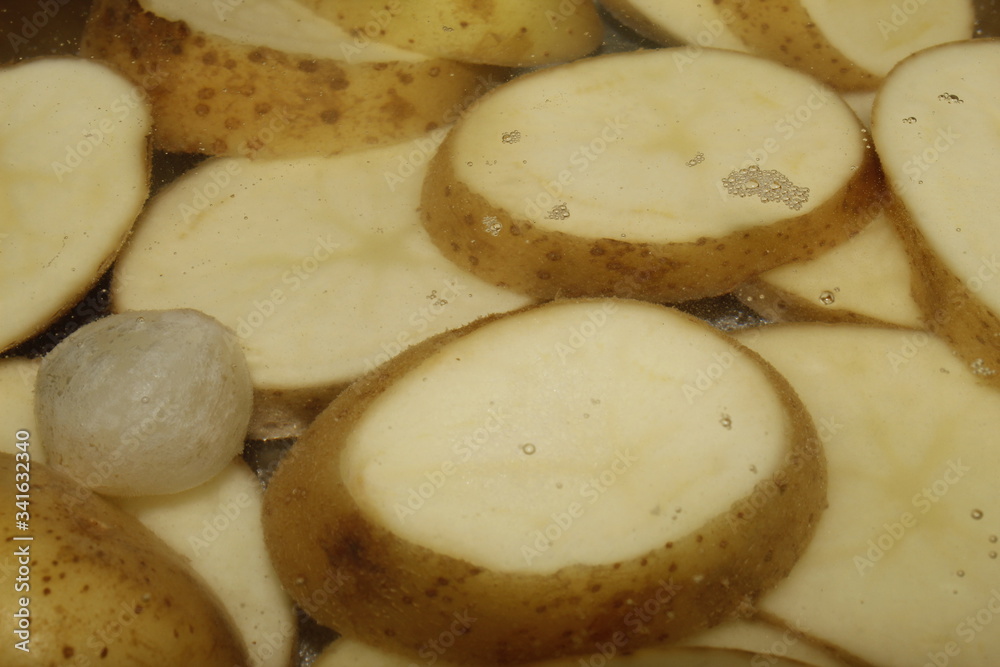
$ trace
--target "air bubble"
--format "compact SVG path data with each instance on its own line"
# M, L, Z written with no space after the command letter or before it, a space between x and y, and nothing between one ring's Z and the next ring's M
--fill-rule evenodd
M519 142L521 138L521 134L517 129L512 131L503 133L501 138L503 143L508 144L513 144Z
M502 225L495 216L486 216L481 220L485 231L493 236L498 236L502 229Z
M705 158L704 154L702 152L698 152L691 160L687 161L687 166L692 167L704 162Z
M973 361L970 366L973 373L978 376L983 377L989 377L995 375L997 371L989 367L986 363L984 359L980 358Z
M956 573L957 576L961 578L965 576L965 571L963 570L958 570Z
M903 123L910 124L916 123L917 119L914 117L903 118Z
M732 428L732 422L731 417L727 414L723 414L719 422L722 426L728 430Z
M979 520L983 518L984 514L982 510L978 509L974 509L971 513L971 517L975 520Z
M526 455L533 455L536 451L536 446L531 443L526 443L520 447L522 451Z
M140 400L142 402L141 403L145 404L149 403L150 399L148 396L142 396Z
M998 541L998 536L996 535L990 535L988 539L989 542L993 543L997 543Z
M819 296L819 301L825 305L832 305L835 301L835 296L833 292L829 291L823 291Z
M992 551L988 552L988 557L992 559L996 559L997 557L997 552L995 551Z
M566 219L570 217L570 213L566 202L556 206L547 213L546 217L547 219L560 220Z

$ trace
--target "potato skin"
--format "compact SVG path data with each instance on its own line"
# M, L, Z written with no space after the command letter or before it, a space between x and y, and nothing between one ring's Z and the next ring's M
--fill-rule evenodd
M169 21L143 10L136 0L95 0L81 44L81 55L109 62L145 90L151 103L155 120L154 147L167 151L254 157L326 155L404 141L456 120L464 107L506 76L506 70L439 59L413 63L389 62L351 64L239 44L215 36L194 32L185 23Z
M805 259L847 240L871 221L865 211L883 188L881 171L873 151L866 148L864 160L850 180L830 200L809 213L717 238L703 238L687 243L628 242L610 238L598 239L539 229L533 223L494 206L455 177L451 148L454 132L443 143L430 164L422 195L422 220L437 248L457 265L498 286L519 291L539 299L611 296L643 299L663 303L673 303L725 294L758 274L789 262ZM502 227L495 236L480 221L486 216L495 216Z
M0 506L0 533L14 567L0 596L0 625L7 640L0 647L0 664L13 666L56 665L96 665L122 667L177 665L232 667L248 664L247 652L224 608L178 556L134 518L45 464L30 462L29 531L15 531L15 474L24 472L23 456L0 452L0 477L4 480ZM17 613L21 596L30 598L30 653L15 649ZM14 579L18 567L15 549L27 546L30 553L29 591L16 591ZM31 542L13 541L13 536L32 536Z
M351 385L322 413L290 451L269 483L265 496L264 519L265 536L277 573L292 597L318 621L353 639L425 659L433 653L429 641L449 634L446 660L460 664L504 665L597 651L597 644L627 636L629 649L680 639L719 622L786 576L807 544L826 501L826 463L814 425L792 389L773 369L763 364L787 403L792 419L791 447L780 470L760 483L749 497L708 522L703 529L632 560L599 566L573 566L545 576L493 571L406 541L369 518L350 495L341 478L338 461L348 436L369 405L398 378L452 341L508 314L488 317L417 344ZM760 361L754 352L740 351Z

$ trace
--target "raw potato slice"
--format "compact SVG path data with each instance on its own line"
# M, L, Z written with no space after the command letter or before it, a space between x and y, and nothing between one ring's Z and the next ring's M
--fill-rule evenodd
M248 651L251 667L289 667L297 635L296 618L291 600L283 591L271 565L265 546L260 519L263 499L263 490L256 476L242 460L236 460L211 480L187 492L167 496L118 499L114 503L140 521L176 552L185 558L225 606L241 634Z
M681 639L718 622L782 578L794 563L825 503L823 456L812 423L780 376L717 330L679 311L635 300L561 300L512 314L483 319L415 346L351 385L314 422L288 454L270 482L265 496L264 531L278 574L295 600L303 600L336 573L344 583L312 616L345 636L418 656L432 638L448 633L449 659L464 664L507 664L594 652L603 642L628 640L630 648Z
M833 322L861 322L890 324L913 328L923 328L922 312L911 295L909 262L906 251L886 210L879 205L874 220L853 238L814 260L792 263L766 272L734 292L742 302L766 319L773 321L807 320Z
M829 462L829 507L821 519L814 539L788 578L757 602L761 612L794 625L873 666L898 667L931 664L965 667L992 665L1000 654L1000 634L985 626L1000 610L998 540L1000 532L1000 456L996 436L1000 429L1000 394L966 372L945 343L929 334L851 325L782 325L744 333L737 337L762 354L793 384L816 420Z
M750 664L754 667L772 667L781 663L781 659L789 659L795 664L807 664L816 667L844 667L845 663L838 659L830 648L802 634L799 628L780 626L750 617L726 621L681 643L682 646L712 648L745 651L757 656Z
M759 272L824 251L851 236L865 221L858 214L880 185L876 161L857 118L836 94L804 75L767 60L730 51L707 49L683 68L676 63L686 51L676 48L600 56L522 76L492 91L455 126L430 165L423 196L424 221L441 251L456 263L490 281L543 299L558 296L624 296L671 302L724 294Z
M680 42L689 44L694 48L712 47L748 52L748 48L731 27L736 20L736 14L730 9L720 9L717 2L706 2L702 0L673 0L667 3L660 0L601 0L601 4L618 20L644 37L664 45L672 46ZM696 55L698 51L687 51L690 56Z
M996 217L1000 196L991 179L1000 164L1000 93L992 83L1000 73L1000 42L991 39L960 42L924 51L903 62L889 77L876 98L872 130L887 178L900 203L897 212L901 234L912 260L914 293L929 327L949 341L977 375L1000 387L1000 227Z
M289 161L230 158L207 161L184 175L150 203L117 266L112 281L113 309L124 310L189 307L208 313L236 332L242 342L257 395L250 437L282 437L296 434L349 381L418 341L482 316L528 305L529 298L485 283L441 258L420 223L417 211L425 163L446 131L442 129L415 142L326 158L303 158Z
M764 658L757 654L733 649L714 649L697 647L644 649L628 655L618 655L618 647L611 643L605 653L595 652L589 661L581 662L580 658L565 658L529 663L523 667L577 667L581 665L610 665L614 667L699 667L757 667L765 664L769 667L784 667L809 666L805 663L780 657ZM409 657L386 652L354 640L342 639L334 642L319 657L312 667L411 667L415 664ZM432 658L439 667L456 667L456 663L447 663L447 650L441 647L440 652L430 651L424 657L426 661Z
M11 434L24 430L32 434L36 434L36 426L34 414L34 386L40 360L23 358L5 358L0 361L0 428L2 433ZM15 439L7 437L0 440L0 452L16 453ZM31 450L32 460L45 463L44 449L36 447Z
M720 10L733 12L737 18L731 26L752 51L808 73L838 88L846 90L875 89L896 63L917 51L943 43L971 38L974 30L975 10L972 0L939 0L906 3L892 0L715 0Z
M586 56L601 46L604 29L592 0L502 0L498 2L482 2L471 0L297 0L304 5L339 25L352 35L443 58L509 67L528 67L554 64Z
M148 194L150 113L140 90L107 67L81 59L60 57L35 60L0 69L0 298L0 352L41 332L85 294L113 261Z
M433 59L354 37L291 0L253 0L209 2L185 0L96 0L81 46L82 54L110 62L148 92L156 121L154 144L162 150L236 156L326 155L409 139L457 119L465 106L498 81L499 70L441 59Z

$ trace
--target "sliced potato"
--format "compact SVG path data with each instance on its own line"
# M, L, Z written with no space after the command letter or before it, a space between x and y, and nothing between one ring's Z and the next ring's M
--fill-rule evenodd
M298 0L304 5L339 25L356 38L388 43L399 47L443 58L509 67L524 67L548 65L587 56L601 45L604 29L592 0L504 0L486 3L475 0L388 0Z
M271 565L265 546L260 519L264 492L256 476L243 461L237 459L211 480L191 490L178 494L115 499L115 504L134 516L175 551L186 559L226 608L240 632L248 651L251 667L289 667L297 634L295 613L290 599L283 591Z
M577 667L581 665L612 665L616 667L662 667L667 664L673 667L758 667L763 664L772 667L785 667L808 666L808 663L782 657L763 657L758 654L732 649L688 647L643 649L633 653L621 654L622 648L610 642L603 651L595 651L589 660L576 658L562 658L540 662L526 663L524 667ZM415 663L404 655L389 653L355 640L342 639L336 641L325 650L314 663L314 667L410 667ZM458 663L447 663L447 650L441 650L442 660L432 651L423 656L426 661L432 658L439 667L453 667Z
M734 292L743 303L765 318L774 321L808 320L834 322L861 322L891 324L913 328L923 328L923 320L921 310L911 295L909 259L906 251L884 206L875 208L875 219L853 238L814 260L792 263L766 272Z
M183 665L211 667L241 667L248 664L246 649L228 614L213 593L176 553L134 518L52 468L33 460L21 452L0 454L0 474L6 482L0 489L0 538L6 546L0 607L0 628L6 640L0 645L0 663L18 667L61 665L97 665L116 667ZM18 515L17 495L25 493L15 482L28 487L28 518ZM14 520L27 522L22 529Z
M112 285L113 308L119 311L187 307L205 311L235 331L243 344L257 396L251 431L252 437L282 437L298 433L345 384L420 340L488 314L515 309L531 302L522 295L496 288L455 267L438 253L421 225L417 211L425 164L444 135L443 129L412 142L328 158L256 161L238 158L208 161L184 175L151 202L115 269Z
M737 15L731 27L753 51L808 73L838 88L847 90L874 89L896 64L915 52L942 43L971 38L974 30L975 8L972 0L946 0L901 2L892 0L716 0L719 9Z
M150 112L141 90L107 67L78 58L58 57L30 61L0 69L0 214L0 350L6 350L42 331L79 300L110 265L124 241L148 193Z
M996 433L1000 432L1000 393L973 378L944 342L930 334L851 325L783 325L742 333L737 337L762 354L794 385L817 422L829 461L829 507L819 522L816 536L787 579L758 601L758 609L856 657L854 663L894 667L945 663L951 667L989 666L1000 653L1000 636L987 625L1000 609L997 587L1000 492L996 483L1000 470Z
M817 667L845 667L845 663L836 649L803 634L800 628L793 623L778 625L751 617L728 620L704 632L699 633L682 642L682 646L746 651L756 656L751 662L752 667L773 667L785 659ZM755 609L747 612L753 614Z
M449 659L464 664L506 664L593 652L599 644L625 637L632 648L683 638L718 622L782 578L792 566L824 504L824 463L813 426L782 378L715 329L678 311L638 300L561 300L514 314L483 319L414 346L351 385L316 420L292 448L271 480L265 496L264 531L279 577L300 604L335 575L344 579L339 591L311 614L321 623L380 648L420 655L434 638L447 634Z
M148 92L156 122L154 138L157 147L167 151L249 156L326 155L409 139L458 119L464 108L498 81L499 70L421 55L359 40L291 0L248 0L210 3L187 0L96 0L81 46L82 54L109 62Z
M768 60L729 51L707 49L686 68L676 67L677 48L601 56L524 75L494 90L453 129L431 163L423 194L424 222L441 251L459 265L488 280L539 297L613 295L672 302L724 294L753 275L788 262L816 255L844 240L867 222L859 213L879 188L878 167L858 119L836 94L810 78Z
M661 0L601 0L601 4L618 20L641 35L661 44L672 46L680 42L689 44L693 49L686 52L688 58L696 56L699 48L710 47L742 51L749 51L740 36L730 28L738 16L729 8L721 9L718 2L705 2L701 0L673 0L668 3Z
M1000 107L1000 93L992 83L1000 71L1000 41L986 39L953 43L924 51L899 64L879 92L874 108L872 130L887 178L900 203L896 211L900 231L912 261L914 293L929 327L949 341L979 377L1000 387L1000 231L996 216L1000 195L990 179L1000 164L1000 127L996 120Z
M1 432L12 434L22 430L36 434L36 424L34 414L34 386L40 360L23 358L5 358L0 361L0 426ZM5 438L0 441L0 452L15 453L15 439ZM32 459L41 462L45 462L44 450L40 447L36 447L31 450Z

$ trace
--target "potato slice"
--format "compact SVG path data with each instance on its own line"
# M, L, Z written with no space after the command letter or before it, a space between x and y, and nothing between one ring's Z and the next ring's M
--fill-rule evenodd
M945 0L900 2L896 0L783 0L776 2L765 0L716 0L719 10L732 12L738 17L731 27L753 51L808 73L838 88L848 90L876 88L894 65L915 52L942 43L971 38L974 30L975 10L972 0Z
M0 359L0 428L2 433L15 433L23 429L31 433L36 433L36 424L34 414L34 391L35 379L40 363L40 359L14 358ZM15 439L3 438L0 442L0 452L16 453ZM40 447L36 447L31 452L33 460L45 463L44 450Z
M81 59L60 57L35 60L0 69L0 207L0 350L6 350L44 330L87 292L113 261L148 194L150 113L141 91L107 67Z
M251 667L289 667L297 635L296 618L291 600L283 591L271 565L265 546L260 519L263 499L263 490L256 476L242 460L236 460L212 479L196 488L179 494L116 499L115 504L138 519L177 553L183 556L217 596L232 617L248 650Z
M819 522L816 536L788 578L757 602L759 610L840 648L862 664L898 667L929 664L968 667L992 664L1000 653L1000 634L985 626L1000 610L997 588L1000 491L996 483L1000 470L996 435L1000 430L1000 393L969 375L944 342L930 334L851 325L778 325L740 334L738 338L763 355L792 383L817 421L829 462L829 507Z
M601 0L601 4L618 20L644 37L664 45L673 46L679 42L691 45L691 49L687 50L687 57L697 56L699 48L709 47L743 51L749 50L740 37L731 27L738 17L731 9L721 9L717 2L705 2L701 0L676 0L666 3L661 0Z
M787 667L808 666L808 663L780 657L763 657L758 654L738 650L697 647L660 648L642 650L626 655L619 655L619 648L613 644L603 653L597 652L588 659L562 658L540 662L526 663L523 667L574 667L596 665L611 665L615 667L662 667L667 664L673 667L757 667L764 665L771 667ZM342 639L336 641L319 656L313 667L411 667L415 663L408 657L383 651L354 640ZM439 667L455 667L456 663L447 663L447 651L442 646L441 661L433 650L424 656L425 660L433 659Z
M453 129L430 165L423 196L424 222L441 251L459 265L487 279L537 297L611 295L674 302L726 293L756 273L821 252L846 239L865 222L858 213L878 188L877 165L860 122L836 94L809 78L768 60L729 51L707 49L687 67L676 66L683 49L663 49L601 56L525 75L494 90Z
M929 327L948 340L978 376L1000 387L1000 228L995 220L1000 196L990 181L993 171L1000 166L1000 128L996 120L1000 107L1000 93L992 83L1000 69L1000 42L991 39L959 42L924 51L907 60L894 70L879 93L874 107L872 131L888 180L901 205L895 212L913 267L913 290Z
M235 331L243 344L257 396L251 437L280 437L297 434L345 384L418 341L485 315L514 309L531 303L527 297L486 284L442 258L421 226L417 212L425 164L444 135L443 128L414 142L328 158L256 161L236 157L207 161L184 175L151 202L115 269L112 283L113 307L117 311L188 307L208 313Z
M509 67L528 67L554 64L586 56L601 46L604 29L592 0L506 0L485 3L474 0L389 0L297 0L318 14L336 23L356 37L385 43L442 58Z
M81 46L82 54L110 62L148 92L156 119L155 146L167 151L250 156L326 155L414 138L434 127L453 122L474 99L498 81L499 70L420 55L364 41L352 36L291 0L244 0L234 3L175 0L96 0Z
M875 210L875 219L854 237L825 254L812 260L792 263L766 272L735 291L736 296L746 305L765 318L774 321L810 320L832 322L861 322L890 324L913 328L924 328L921 310L911 295L909 259L905 249L885 208L879 205Z
M6 639L0 646L0 664L27 667L49 665L104 665L110 667L134 667L138 665L196 665L208 667L246 666L248 654L232 621L216 597L178 555L137 520L45 464L29 460L30 456L20 451L16 454L0 453L0 476L7 481L0 491L0 536L7 549L3 589L0 595L0 629ZM27 511L15 504L15 499L26 502ZM27 522L23 530L14 520ZM15 514L22 511L29 515L27 519ZM16 494L28 494L27 501Z
M678 311L638 300L561 300L506 316L486 318L413 347L351 385L314 422L282 462L265 492L264 532L278 573L293 598L302 601L335 575L344 580L337 594L315 609L313 617L347 636L418 656L432 639L447 634L449 659L464 664L504 664L595 652L604 643L628 640L631 649L688 636L719 621L785 576L808 539L825 500L823 456L812 424L781 377L708 324Z

